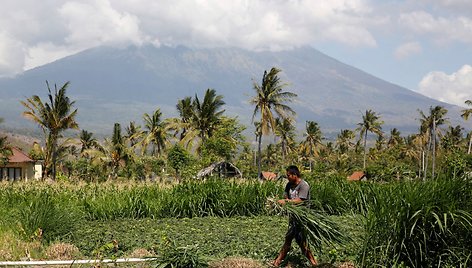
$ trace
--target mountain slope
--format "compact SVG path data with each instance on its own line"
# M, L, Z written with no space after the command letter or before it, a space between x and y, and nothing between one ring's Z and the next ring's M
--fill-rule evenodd
M158 107L163 111L164 117L176 116L175 105L178 99L197 94L201 96L207 88L213 88L224 97L228 115L238 115L243 124L250 126L253 108L248 104L248 100L253 94L252 81L259 83L264 71L274 66L282 69L281 79L290 84L286 89L295 93L299 96L292 106L297 113L297 120L300 130L306 120L318 121L324 132L336 132L343 128L354 129L365 110L372 109L379 113L385 122L384 130L395 127L408 132L416 131L418 124L418 109L426 111L430 106L443 105L450 111L449 118L459 122L458 115L460 108L425 97L407 89L391 84L327 56L312 48L305 47L289 51L273 52L254 52L236 48L192 49L184 47L162 47L145 46L123 48L97 47L25 72L13 79L0 79L0 117L5 118L5 126L19 128L32 125L21 117L22 107L18 101L35 94L45 97L47 93L45 80L61 85L66 81L72 81L68 92L79 110L78 120L80 127L97 133L110 132L115 121L127 125L130 120L141 124L143 113L150 113Z

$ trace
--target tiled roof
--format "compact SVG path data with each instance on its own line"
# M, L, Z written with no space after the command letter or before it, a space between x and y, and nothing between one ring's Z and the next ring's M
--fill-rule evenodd
M362 178L366 176L364 173L365 172L359 171L354 171L352 175L348 177L348 180L351 181L358 181L362 179Z
M9 158L9 162L12 163L32 162L36 162L30 158L30 157L20 150L18 148L12 147L12 154Z
M262 174L263 178L267 180L275 180L277 178L277 174L272 172L267 172L263 171Z

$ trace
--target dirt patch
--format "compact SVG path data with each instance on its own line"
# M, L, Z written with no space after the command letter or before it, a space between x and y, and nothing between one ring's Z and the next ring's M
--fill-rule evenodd
M212 268L259 268L268 267L266 266L265 266L261 263L255 260L247 258L237 257L233 257L229 258L226 258L222 260L209 263L209 267Z
M81 257L81 254L79 249L74 245L69 244L65 243L57 243L49 246L46 250L46 255L49 260L72 260Z

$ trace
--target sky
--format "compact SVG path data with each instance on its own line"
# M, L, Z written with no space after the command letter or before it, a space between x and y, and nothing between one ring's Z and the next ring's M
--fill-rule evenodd
M78 0L0 0L0 77L12 77L24 71L90 48L102 45L120 46L152 44L156 46L172 46L183 45L196 48L223 47L229 46L260 51L270 50L274 51L287 50L303 46L310 46L336 59L387 81L442 101L463 106L465 100L472 99L472 2L468 0L259 0Z

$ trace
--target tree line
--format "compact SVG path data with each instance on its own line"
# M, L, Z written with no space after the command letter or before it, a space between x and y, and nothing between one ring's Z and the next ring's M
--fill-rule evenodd
M428 111L418 110L420 124L417 133L402 137L398 129L394 128L387 134L382 129L383 122L380 115L372 110L366 110L356 129L341 129L334 142L326 141L317 122L306 121L302 139L298 140L295 125L295 112L290 104L298 95L285 89L289 86L279 78L280 69L274 67L264 71L261 82L253 81L253 95L248 101L254 108L252 118L257 149L252 149L251 144L242 133L246 128L237 118L225 115L223 96L218 94L215 89L207 89L203 96L188 96L177 101L176 108L178 117L164 118L159 108L150 114L144 112L141 124L132 121L123 129L119 123L114 124L113 133L102 141L98 141L92 132L79 128L76 118L78 109L66 93L70 83L52 87L46 82L48 94L45 100L36 95L20 102L25 108L23 116L37 124L45 135L42 144L34 144L29 154L34 159L42 159L44 163L44 177L57 178L59 169L61 176L90 180L125 178L144 179L148 177L160 177L169 174L177 178L194 176L199 169L217 161L231 161L241 168L246 177L262 177L262 170L282 170L287 163L296 163L310 171L328 172L333 171L348 173L354 170L363 170L374 178L385 180L397 178L425 179L436 175L437 170L453 169L457 172L465 172L471 164L472 133L464 133L464 127L448 125L447 110L441 106L430 107ZM12 151L5 137L0 137L0 161L5 164ZM64 132L71 129L80 131L76 138L65 137ZM472 112L472 108L462 110L462 118L467 121ZM264 148L262 138L274 136L274 141L268 140ZM466 100L465 104L472 107L472 100ZM369 134L375 135L376 139L369 141Z

